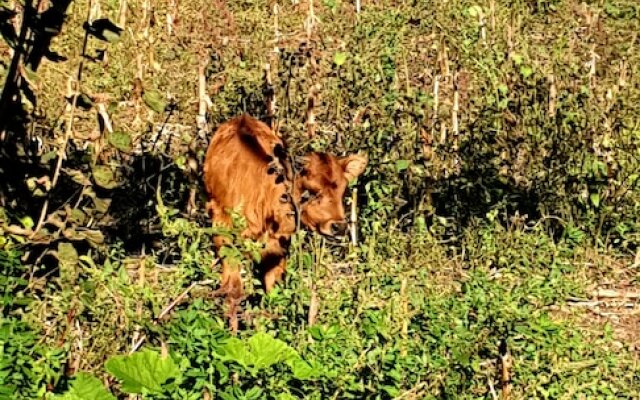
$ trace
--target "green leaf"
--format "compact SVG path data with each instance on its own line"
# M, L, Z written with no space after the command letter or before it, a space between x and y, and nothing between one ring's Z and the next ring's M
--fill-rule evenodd
M402 160L397 160L395 166L397 172L400 172L407 169L408 168L410 163L409 160L404 160L400 159Z
M46 153L45 153L41 156L40 161L43 164L45 164L55 159L56 159L57 155L58 155L57 151L53 150Z
M248 345L253 358L252 362L256 369L264 369L276 363L284 361L290 357L297 356L297 352L281 340L274 338L268 334L263 332L257 333L248 340Z
M124 132L119 131L115 131L109 135L109 143L119 150L123 152L127 152L131 151L132 147L132 143L131 136Z
M59 242L57 250L57 258L59 262L60 273L61 277L64 281L71 282L75 281L78 273L77 268L79 260L78 254L74 246L70 243Z
M143 100L147 106L157 113L162 113L165 109L167 104L164 96L158 91L152 90L146 91L143 95Z
M527 78L533 74L533 68L529 66L523 65L520 68L520 72L523 77L524 78L526 79Z
M71 265L76 265L78 262L78 254L76 250L72 244L68 243L60 242L57 250L58 258L61 263L65 263Z
M591 193L589 197L593 205L597 208L599 207L600 203L600 197L598 193Z
M522 64L524 59L522 55L516 53L512 53L514 54L511 54L511 58L517 66Z
M468 8L467 11L470 17L475 18L482 14L482 9L479 5L475 5L473 6Z
M35 225L33 219L29 216L24 216L19 219L19 221L24 228L27 229L32 229L34 226Z
M258 332L245 343L239 339L235 338L231 338L222 348L222 353L217 356L224 361L230 361L238 363L247 369L257 371L265 369L277 363L293 359L299 357L298 353L284 342L274 338L268 334L263 332Z
M145 391L152 393L160 393L162 390L162 385L170 379L178 380L182 377L182 373L171 357L162 357L158 352L146 349L131 355L111 357L106 363L105 367L107 371L121 381L122 385L122 390L127 393L142 393Z
M115 180L113 172L108 166L102 165L95 165L92 171L94 180L97 185L106 189L112 189L118 186Z
M280 394L275 398L278 400L297 400L298 398L287 392L285 392Z
M76 374L72 382L68 391L61 395L55 395L53 399L66 400L114 400L116 399L103 385L99 379L85 372L81 372Z
M321 368L317 365L313 365L299 357L297 357L287 362L295 378L301 380L308 380L315 379L322 376L322 372Z
M347 53L343 52L336 52L334 56L334 63L338 66L339 66L343 65L346 61L347 57Z

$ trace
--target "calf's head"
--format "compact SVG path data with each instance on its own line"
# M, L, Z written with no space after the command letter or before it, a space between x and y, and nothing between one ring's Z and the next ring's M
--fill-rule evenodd
M331 236L345 234L347 227L343 202L344 194L349 181L353 180L363 172L367 164L367 156L354 154L344 157L338 157L323 153L311 153L301 159L302 168L296 178L294 195L299 206L301 222L310 229Z

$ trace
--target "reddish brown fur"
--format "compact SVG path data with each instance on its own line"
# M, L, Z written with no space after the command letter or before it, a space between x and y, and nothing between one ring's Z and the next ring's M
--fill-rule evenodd
M346 227L344 207L342 201L348 181L362 173L367 163L366 156L354 155L341 158L322 153L313 153L304 157L303 170L293 179L286 173L289 169L283 142L263 123L247 115L243 115L220 126L213 136L206 155L204 169L204 181L208 197L207 208L214 222L230 225L229 210L240 207L247 223L247 228L242 235L257 240L264 240L266 245L262 255L261 269L264 273L264 285L267 292L280 280L285 271L289 240L296 228L294 202L299 210L301 222L309 228L330 235ZM223 263L221 289L227 296L232 329L237 328L235 307L243 297L243 290L239 267ZM218 248L224 245L223 237L215 237L215 243ZM306 193L311 193L311 198L305 202Z

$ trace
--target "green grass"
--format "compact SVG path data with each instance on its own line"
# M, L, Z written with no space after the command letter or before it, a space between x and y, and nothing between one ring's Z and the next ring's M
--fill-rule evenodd
M43 139L44 151L30 161L44 168L24 177L1 169L2 177L25 192L0 189L0 262L4 287L0 331L0 398L109 398L133 392L142 398L308 399L491 399L495 396L514 399L634 399L640 394L636 300L595 299L594 289L638 292L638 246L640 242L640 119L640 52L637 47L640 9L635 0L603 1L546 0L430 2L364 1L358 15L353 1L313 1L315 24L308 32L309 2L278 2L277 29L273 1L128 1L125 30L112 44L89 37L87 54L106 49L106 62L84 62L81 91L94 101L91 109L77 109L60 183L51 192L50 218L40 236L29 237L42 205L38 192L50 190L34 180L53 171L52 155L64 141L69 113L65 99L69 77L77 77L89 1L73 1L62 31L50 48L69 58L64 62L46 62L28 77L38 103L23 105L33 113L25 128ZM266 297L247 267L246 287L254 297L243 303L242 330L232 339L226 327L222 299L207 297L219 279L207 220L183 215L188 188L200 188L196 177L188 178L190 161L202 161L207 137L198 137L198 70L205 67L210 129L245 110L264 117L264 64L270 63L280 129L294 154L312 150L368 153L370 164L358 183L359 244L335 243L302 231L294 239L286 282ZM165 147L166 139L144 158L130 149L149 142L159 128L182 135ZM120 24L120 1L98 1L92 19L107 18ZM315 135L306 127L309 92L318 84ZM100 132L98 104L103 103L116 133ZM214 282L197 286L162 319L160 313L195 282ZM251 242L238 240L229 257L257 248ZM169 34L167 13L176 21Z

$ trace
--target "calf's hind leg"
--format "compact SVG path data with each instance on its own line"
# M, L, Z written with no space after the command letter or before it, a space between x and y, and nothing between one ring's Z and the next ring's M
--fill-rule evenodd
M283 257L277 257L274 263L273 263L264 270L264 277L263 279L265 291L269 293L277 283L281 281L286 269L286 259Z

